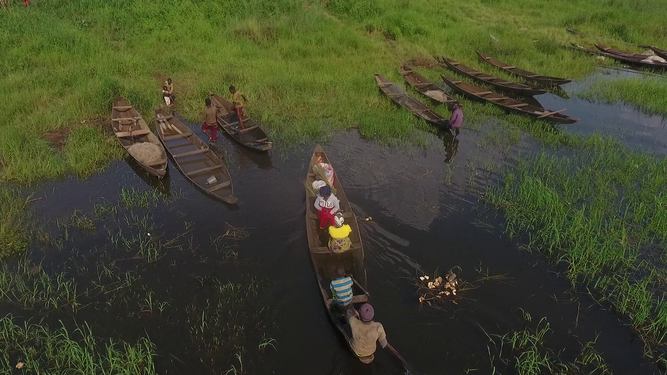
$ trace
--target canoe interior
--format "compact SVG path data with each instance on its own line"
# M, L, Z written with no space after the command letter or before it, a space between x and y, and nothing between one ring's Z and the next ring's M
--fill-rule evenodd
M319 221L314 205L315 197L307 188L306 193L306 216L308 244L311 256L318 278L318 282L325 301L330 298L329 283L334 276L336 268L340 265L344 265L347 271L364 289L367 285L366 272L363 266L364 252L358 224L340 181L340 175L335 174L335 166L333 165L335 177L333 189L336 196L340 201L340 207L345 219L345 223L351 226L352 231L349 237L352 243L351 250L341 254L330 254L327 247L329 238L328 231L319 229ZM322 147L318 145L315 149L310 161L306 181L310 187L317 177L312 171L314 165L318 163L319 156L322 162L331 164ZM364 293L355 293L355 299L366 298Z
M596 48L600 51L602 55L636 66L647 68L662 69L667 69L667 63L661 63L657 62L651 63L643 62L641 61L649 56L633 53L612 48L604 45L594 44Z
M521 114L527 115L536 119L541 119L555 123L571 124L579 120L559 113L548 113L553 112L530 104L525 102L510 98L463 81L454 79L441 74L441 76L444 82L457 92L474 100L491 103L499 106L508 111Z
M257 122L250 118L246 118L243 122L244 126L247 131L236 133L232 127L238 126L238 115L234 112L232 103L224 98L214 93L210 93L210 97L212 104L218 108L218 124L221 129L237 142L244 146L260 151L269 151L272 147L272 143L265 132L261 128Z
M164 148L157 137L156 137L140 114L129 102L121 97L116 97L112 109L112 129L116 135L119 142L126 150L136 143L141 143L146 142L151 143L159 147L161 151L161 158L156 162L149 165L137 160L128 152L137 162L141 167L151 174L162 178L166 173L168 162ZM140 135L130 135L134 132Z
M418 117L438 127L442 126L445 119L441 116L408 94L404 88L390 81L378 73L375 73L376 82L381 91L397 104L406 109Z
M226 166L218 156L195 134L176 117L169 115L161 108L155 108L155 115L156 126L160 139L178 167L187 179L208 194L227 203L233 204L238 201L233 195L233 187L230 174ZM215 177L216 182L210 183L206 180Z
M511 92L523 95L538 95L546 93L547 91L543 89L537 88L527 85L506 81L488 74L481 72L448 58L443 56L444 57L436 58L440 63L448 67L452 70L458 73L492 86L498 89L498 90Z
M650 48L659 56L665 59L667 59L667 50L664 50L657 47L651 46Z
M452 105L456 100L447 94L439 87L419 73L404 65L400 67L400 74L404 77L405 81L422 94L434 100L444 104Z
M476 51L479 57L484 61L509 73L523 78L528 81L547 86L553 86L560 85L572 82L572 79L567 79L542 75L518 68L502 62L482 53L481 51Z

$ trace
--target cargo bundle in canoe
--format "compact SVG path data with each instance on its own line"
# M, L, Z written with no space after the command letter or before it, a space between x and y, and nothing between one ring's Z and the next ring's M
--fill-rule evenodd
M238 200L234 197L231 177L226 166L218 156L195 134L177 118L172 115L168 115L160 108L156 106L155 111L156 128L160 139L183 175L195 185L209 195L230 204L235 204Z
M220 96L214 93L210 93L210 97L212 104L218 108L218 112L217 121L220 128L234 140L245 147L262 152L268 151L272 148L272 144L267 135L255 121L249 118L243 119L243 124L245 128L236 130L234 128L239 126L238 117L234 111L232 103Z
M567 79L548 76L538 74L518 68L514 66L504 63L480 52L481 51L475 51L482 60L507 72L510 74L521 77L527 81L540 85L551 87L561 85L571 82L573 81L571 79Z
M637 53L633 53L626 51L615 49L604 45L594 44L597 49L602 52L603 55L628 64L640 67L655 69L667 69L667 63L660 62L647 60L649 56Z
M535 119L542 119L554 123L569 124L577 122L579 120L559 113L565 110L552 111L510 98L468 83L450 78L441 74L442 80L455 91L469 98L480 102L491 103L500 107L509 112L526 115Z
M435 126L444 129L445 119L437 113L409 95L402 87L388 80L380 74L375 73L376 82L381 91L397 104L414 114L414 115Z
M345 218L345 223L351 226L352 231L349 236L352 242L351 249L341 254L330 254L327 245L329 237L328 231L319 229L319 222L314 205L315 197L310 189L306 189L306 224L309 252L315 272L319 289L328 315L336 328L350 345L351 337L343 327L344 319L340 314L332 309L334 301L330 289L330 283L335 277L336 269L340 266L345 267L347 274L354 279L353 294L353 303L356 308L368 301L369 295L367 289L366 271L363 265L364 253L358 223L340 182L340 177L335 176L332 190L340 202L340 208ZM317 145L314 150L310 162L305 184L310 187L317 178L317 174L313 172L313 167L321 163L331 163L321 146Z
M664 50L654 46L649 46L650 49L653 50L656 54L657 55L665 59L667 59L667 50Z
M404 79L409 84L422 94L438 102L445 104L451 105L457 100L446 94L441 88L440 88L419 73L404 65L400 67L400 72Z
M137 110L126 100L120 97L116 97L112 109L112 128L119 142L144 170L160 179L164 177L167 171L168 163L167 157L164 148L156 136L155 136Z
M506 81L496 77L475 70L469 67L443 56L444 57L436 58L441 64L460 74L467 76L473 79L492 86L498 90L526 96L530 96L543 94L547 92L546 90L537 88L522 84Z

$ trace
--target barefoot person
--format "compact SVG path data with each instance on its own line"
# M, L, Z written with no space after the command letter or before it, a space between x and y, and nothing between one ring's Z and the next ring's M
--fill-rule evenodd
M172 103L174 102L173 92L174 88L173 83L171 78L169 78L164 82L163 87L163 97L165 98L165 102L167 102L166 98L169 98L169 102ZM166 104L169 105L171 104Z
M206 98L205 101L206 107L204 111L204 122L202 126L202 130L209 138L209 142L213 143L217 143L217 108L212 105L210 98ZM210 135L206 132L210 130Z
M243 120L244 115L243 111L244 105L248 105L248 101L244 94L240 90L236 90L235 86L229 86L229 90L232 95L232 102L234 106L234 109L238 117L238 119L241 129L244 129Z
M351 308L347 310L346 316L352 332L352 339L350 342L351 347L361 362L368 364L372 362L374 358L374 354L377 348L378 340L382 348L385 348L388 344L385 331L382 324L373 321L374 313L373 307L370 304L366 303L360 307L358 312Z
M457 101L453 103L454 110L451 116L450 120L445 120L445 124L448 129L454 130L456 135L459 135L460 131L458 130L461 128L463 121L463 117L462 106L460 102Z
M163 99L165 103L167 106L171 106L171 97L168 91L167 86L163 86L162 95L163 93Z

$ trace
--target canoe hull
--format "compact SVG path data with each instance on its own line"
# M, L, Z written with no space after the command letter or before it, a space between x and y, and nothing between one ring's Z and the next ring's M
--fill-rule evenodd
M442 80L455 91L473 100L484 103L490 103L500 107L507 112L525 115L537 120L544 120L552 123L565 124L577 123L578 119L563 115L557 111L557 112L546 110L542 108L489 91L477 86L441 75Z
M117 139L121 145L134 160L148 173L161 179L166 175L168 166L167 156L163 146L136 109L126 100L121 97L116 97L112 109L112 128ZM161 150L161 156L160 160L150 165L139 160L128 151L133 144L147 142L158 146Z
M233 187L230 173L226 166L218 156L195 134L176 117L168 114L158 106L155 110L155 119L158 136L177 167L186 178L206 194L214 198L229 204L237 204L237 199L233 194Z
M400 72L406 82L423 95L439 103L446 104L451 107L456 100L447 94L441 89L422 75L408 67L404 65L400 67Z
M641 61L648 56L643 55L620 50L609 47L604 45L594 44L597 49L605 56L612 58L618 61L626 63L633 66L651 69L658 69L667 70L667 63L648 63Z
M491 86L498 90L525 96L531 96L543 94L547 92L546 90L533 87L517 83L506 81L496 77L477 71L469 67L443 56L444 57L436 58L440 63L459 74L464 75L474 80Z
M334 278L337 267L344 266L348 274L354 278L355 282L353 290L353 303L356 308L368 301L366 271L363 265L364 254L362 242L356 217L341 185L339 175L336 174L332 188L340 201L341 212L345 215L345 223L351 226L352 230L350 237L352 246L350 250L342 254L333 254L329 253L326 243L328 236L326 232L319 229L319 223L314 206L315 196L306 188L306 224L309 252L314 269L319 290L322 297L327 314L335 327L339 331L350 347L350 334L343 327L344 321L342 315L332 311L333 301L329 286L330 281ZM331 164L322 147L317 144L312 155L305 183L310 187L317 177L313 172L313 166L320 162Z
M489 64L501 69L510 74L521 77L527 81L543 86L550 87L558 86L572 82L573 80L542 75L528 71L509 65L484 54L480 51L476 51L481 60Z
M272 144L267 135L255 121L249 118L244 118L243 123L246 130L241 130L237 133L232 127L238 126L237 116L234 112L232 103L220 96L214 93L210 93L211 102L219 109L217 119L218 127L223 130L226 134L236 142L245 147L260 152L266 152L272 149Z

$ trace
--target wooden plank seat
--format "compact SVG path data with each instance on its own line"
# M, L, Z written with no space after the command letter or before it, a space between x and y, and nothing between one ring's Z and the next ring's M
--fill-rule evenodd
M115 132L116 137L131 137L142 136L150 133L152 132L148 129L142 129L134 131Z
M231 185L231 181L227 181L222 183L221 183L212 187L213 188L208 189L209 192L213 192L219 190L228 186Z
M185 133L174 135L168 136L164 136L163 138L165 141L170 140L182 138L191 136L194 134L191 132L187 133Z
M173 155L174 158L184 157L194 155L205 153L210 151L210 149L206 148L201 148L203 149L199 149L192 151L176 154Z
M203 168L193 171L186 173L187 176L191 176L207 172L222 168L224 167L221 165L214 165L216 166L207 167Z

